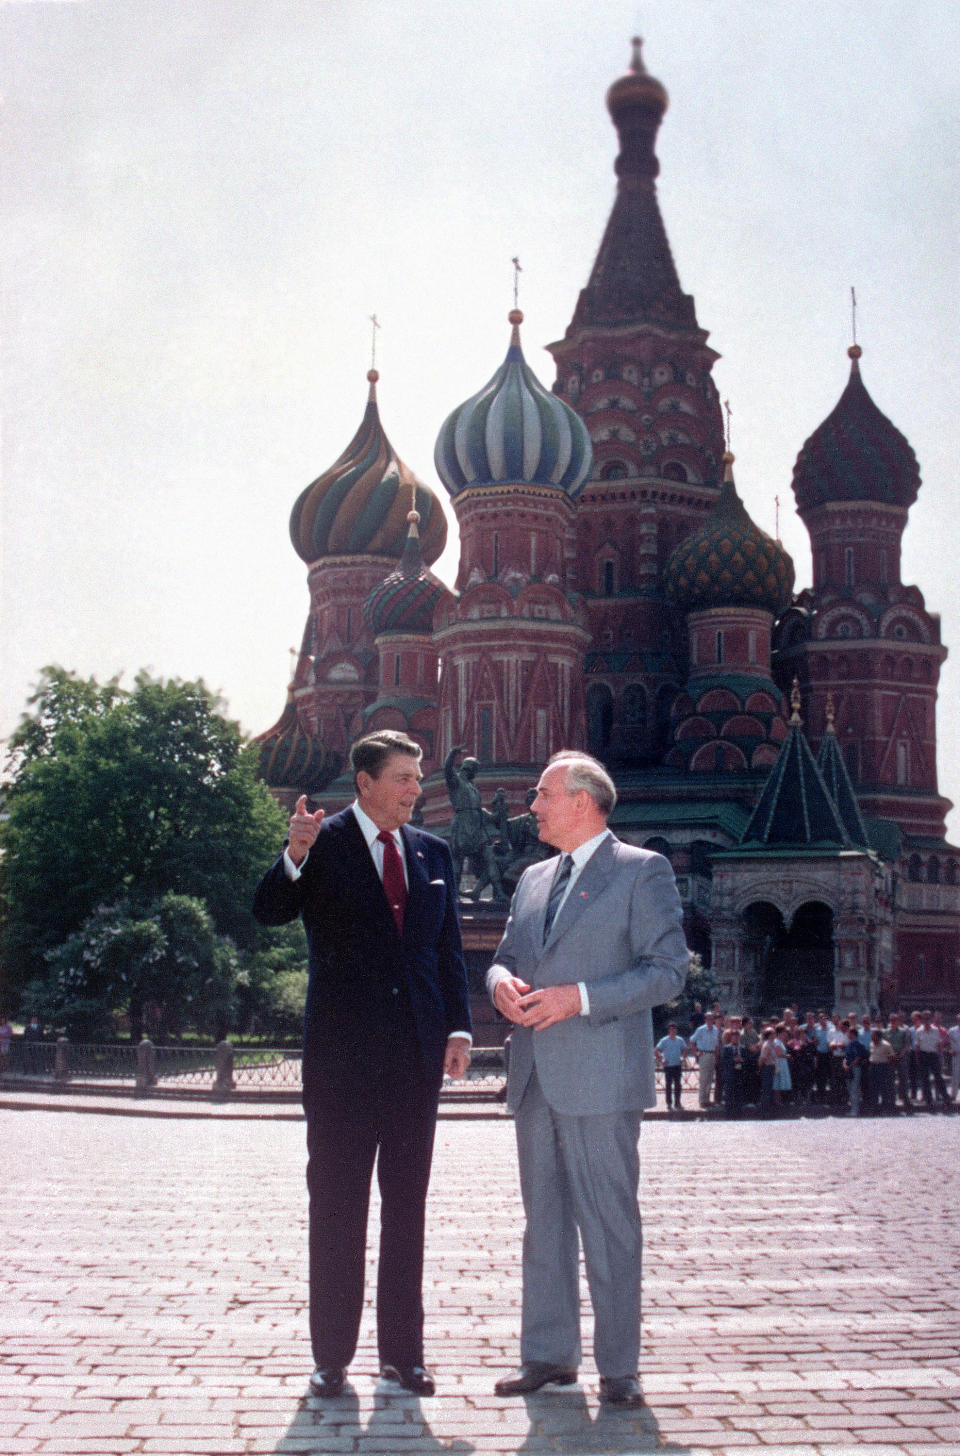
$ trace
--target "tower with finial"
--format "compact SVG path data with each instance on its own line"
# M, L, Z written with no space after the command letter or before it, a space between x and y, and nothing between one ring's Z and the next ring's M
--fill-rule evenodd
M561 747L583 745L585 737L582 661L589 637L570 591L576 498L591 468L590 434L573 408L543 386L524 358L519 336L524 314L515 306L508 315L511 332L506 358L485 386L451 413L441 428L434 453L437 471L452 500L460 528L459 601L439 606L436 618L441 659L440 714L441 754L460 743L503 780L502 766L515 766L519 774L513 805L519 811L531 767Z
M308 567L309 614L284 716L258 741L270 747L269 762L261 755L262 772L268 784L293 796L306 789L300 755L282 748L294 731L324 746L324 773L313 771L308 788L317 793L345 762L349 746L364 722L364 714L378 696L380 667L372 628L363 611L366 598L396 567L408 544L409 510L416 510L419 526L419 549L427 565L441 555L448 530L439 500L398 456L381 425L376 390L380 374L372 365L367 374L368 400L359 428L337 460L298 495L290 515L290 535L295 551ZM374 351L378 326L375 315L371 320Z
M711 370L718 356L697 320L693 298L682 291L658 203L656 137L668 105L667 89L645 69L640 37L635 37L629 69L607 91L607 106L619 139L616 195L593 267L563 338L548 347L556 362L555 392L575 408L588 426L594 453L594 467L578 501L576 583L584 597L593 636L589 670L593 751L636 766L657 761L663 751L661 702L683 682L683 624L664 597L662 575L671 550L694 531L715 504L720 483L724 425Z
M800 449L793 472L793 492L811 541L813 583L779 625L774 663L781 683L798 673L809 698L810 733L817 744L827 732L827 701L832 700L837 744L866 816L892 820L907 835L942 836L947 803L938 793L936 758L936 707L939 670L947 652L941 642L939 617L927 611L920 588L902 582L900 542L921 483L918 463L909 442L874 403L861 377L862 346L854 342L849 348L850 378L836 406ZM856 331L856 295L851 288L852 326Z
M794 579L793 562L781 546L754 524L737 493L733 472L734 456L728 449L724 455L724 481L715 509L697 531L674 549L663 576L666 595L686 617L688 649L687 687L672 703L672 746L667 750L666 764L695 773L744 773L770 768L786 733L780 693L771 676L771 639L775 619L791 604Z
M407 540L398 566L368 594L363 606L364 617L373 635L380 667L377 699L363 712L363 732L394 727L409 734L425 748L424 760L428 768L436 761L438 668L438 652L433 631L435 611L442 600L452 604L455 598L423 562L419 533L420 514L416 508L415 486L411 485Z

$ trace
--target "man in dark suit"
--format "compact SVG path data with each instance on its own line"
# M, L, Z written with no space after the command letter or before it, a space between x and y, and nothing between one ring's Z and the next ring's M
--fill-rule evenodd
M382 1212L376 1306L381 1377L417 1394L433 1394L434 1379L423 1363L422 1277L425 1207L442 1075L462 1078L469 1064L471 1026L451 855L445 842L408 824L420 792L420 747L402 733L386 729L357 741L350 752L357 797L352 807L326 820L321 809L309 814L302 795L291 818L286 848L258 886L253 911L264 924L277 925L302 915L309 945L309 976L304 1029L303 1100L307 1119L311 1337L316 1367L310 1385L322 1397L339 1395L357 1343L362 1308L368 1203L373 1166L376 1159Z
M512 1024L507 1100L515 1116L521 1188L525 1211L520 1369L495 1384L497 1394L513 1396L576 1380L581 1353L578 1236L582 1246L594 1313L594 1348L603 1402L630 1408L644 1403L638 1376L642 1243L638 1201L640 1121L644 1109L656 1104L651 1008L678 996L688 975L689 955L682 931L682 910L671 866L663 856L619 842L606 825L617 798L614 784L601 764L583 753L555 754L541 776L533 805L541 839L562 851L561 858L534 864L521 877L487 983L494 1005Z

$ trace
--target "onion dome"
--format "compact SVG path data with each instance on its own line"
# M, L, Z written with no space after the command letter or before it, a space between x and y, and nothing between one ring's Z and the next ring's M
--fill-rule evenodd
M669 103L668 93L662 83L647 72L642 57L642 39L634 36L632 58L628 71L609 86L606 97L607 108L624 144L624 153L636 153L636 138L631 138L630 133L635 130L649 134L646 141L650 144L641 148L648 164L645 168L629 167L630 171L645 171L652 176L657 176L659 166L652 148L652 141ZM628 141L634 141L634 146L627 146ZM638 160L634 154L630 160ZM623 169L618 165L618 173Z
M367 376L370 386L367 406L359 429L337 461L299 495L290 517L291 540L299 556L309 564L324 556L375 554L399 558L405 545L406 517L412 490L416 489L416 508L423 524L421 546L424 558L430 564L441 554L446 542L447 527L440 501L398 457L381 426L376 397L377 370L371 369Z
M338 773L342 765L341 757L303 729L299 720L291 686L283 713L275 726L254 740L258 750L258 776L271 788L285 788L308 794L321 792Z
M762 608L777 617L791 604L795 572L791 558L779 543L755 526L737 493L732 474L733 456L728 452L724 454L725 472L718 503L702 527L675 548L665 567L664 585L668 598L687 611L724 606L745 606Z
M875 404L862 382L859 365L862 350L855 344L847 352L852 361L849 381L834 409L801 448L794 467L792 486L801 514L829 501L874 501L907 508L915 501L921 481L917 459L908 441Z
M452 498L465 488L505 483L549 486L575 498L589 475L592 464L592 448L587 428L572 408L542 385L524 359L518 330L524 315L516 308L508 315L512 328L511 342L504 363L482 390L452 412L441 429L435 449L435 467Z
M418 530L419 512L412 510L408 513L409 531L399 567L369 593L363 605L364 617L376 636L385 633L412 633L425 635L431 633L434 608L448 589L426 569L423 563Z

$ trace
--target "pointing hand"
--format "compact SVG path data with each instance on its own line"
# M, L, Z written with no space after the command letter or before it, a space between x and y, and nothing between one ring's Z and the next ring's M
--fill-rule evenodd
M306 795L301 795L297 801L294 812L289 821L288 828L288 852L294 864L298 865L302 863L316 839L325 813L321 808L311 814L307 810Z

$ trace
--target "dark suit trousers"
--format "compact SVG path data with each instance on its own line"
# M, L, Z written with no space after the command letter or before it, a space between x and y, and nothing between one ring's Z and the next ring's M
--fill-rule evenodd
M438 1088L421 1071L417 1054L382 1056L369 1070L365 1079L306 1096L308 1155L310 1294L310 1326L314 1360L320 1368L349 1366L356 1349L363 1304L367 1221L372 1173L376 1162L381 1202L381 1218L377 1294L378 1349L380 1362L407 1367L423 1363L422 1279L425 1209L436 1122Z

